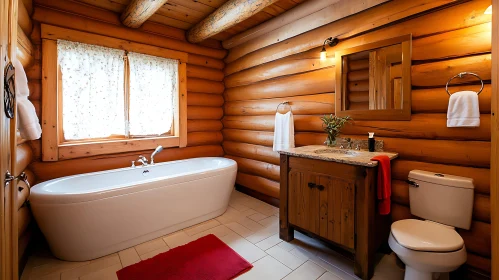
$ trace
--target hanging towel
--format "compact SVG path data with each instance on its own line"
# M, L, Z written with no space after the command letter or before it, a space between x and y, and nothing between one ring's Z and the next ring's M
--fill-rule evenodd
M294 135L294 124L293 115L291 111L284 114L276 113L275 120L274 138L273 147L273 151L278 151L296 147L295 146Z
M14 60L15 74L15 78L16 96L18 112L18 128L20 132L22 138L28 140L32 140L39 139L42 132L38 117L37 116L33 104L28 100L29 92L27 77L23 67L18 59Z
M471 91L460 91L462 92L457 92L451 95L449 102L447 116L447 127L480 127L480 117L479 104L478 93Z
M379 214L384 215L388 215L390 212L390 208L391 200L390 202L391 192L391 169L390 160L388 156L384 155L380 155L372 158L371 161L379 161L378 170L377 188L378 208Z

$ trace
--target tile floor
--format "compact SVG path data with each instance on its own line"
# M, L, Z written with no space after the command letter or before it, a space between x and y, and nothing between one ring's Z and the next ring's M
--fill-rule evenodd
M55 259L50 253L48 249L39 249L30 257L20 280L38 279L43 280L50 280L54 279L63 280L117 279L115 272L125 267L187 243L211 233L218 237L248 261L254 265L253 269L237 278L244 280L250 279L265 280L281 279L290 280L349 280L358 279L353 272L353 262L343 258L320 242L298 232L295 233L295 240L289 243L279 239L278 230L278 208L277 208L234 190L227 212L221 216L205 222L98 259L84 262L66 262ZM373 280L394 280L403 279L404 271L396 265L394 254L383 256L376 268Z

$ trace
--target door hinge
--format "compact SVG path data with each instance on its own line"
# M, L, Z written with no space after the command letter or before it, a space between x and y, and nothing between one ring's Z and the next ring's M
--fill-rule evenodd
M6 171L5 176L4 188L7 187L10 183L10 182L14 180L16 178L8 171Z

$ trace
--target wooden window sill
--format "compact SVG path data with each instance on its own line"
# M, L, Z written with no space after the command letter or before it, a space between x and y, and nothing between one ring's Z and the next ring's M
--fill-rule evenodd
M58 147L59 160L69 159L93 156L128 152L148 150L154 150L159 144L165 148L172 147L180 147L180 137L176 136L168 136L166 137L143 138L137 139L129 139L102 141L78 143L67 143L59 144Z

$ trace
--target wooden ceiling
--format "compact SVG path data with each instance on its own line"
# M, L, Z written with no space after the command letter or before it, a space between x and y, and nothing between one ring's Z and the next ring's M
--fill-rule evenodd
M185 30L189 29L199 22L229 0L169 0L166 4L155 13L149 20L155 22ZM267 7L250 18L232 27L227 30L212 37L212 39L223 41L237 34L279 15L284 12L307 0L280 0L275 3ZM118 13L121 13L130 2L132 0L75 0L77 1Z

